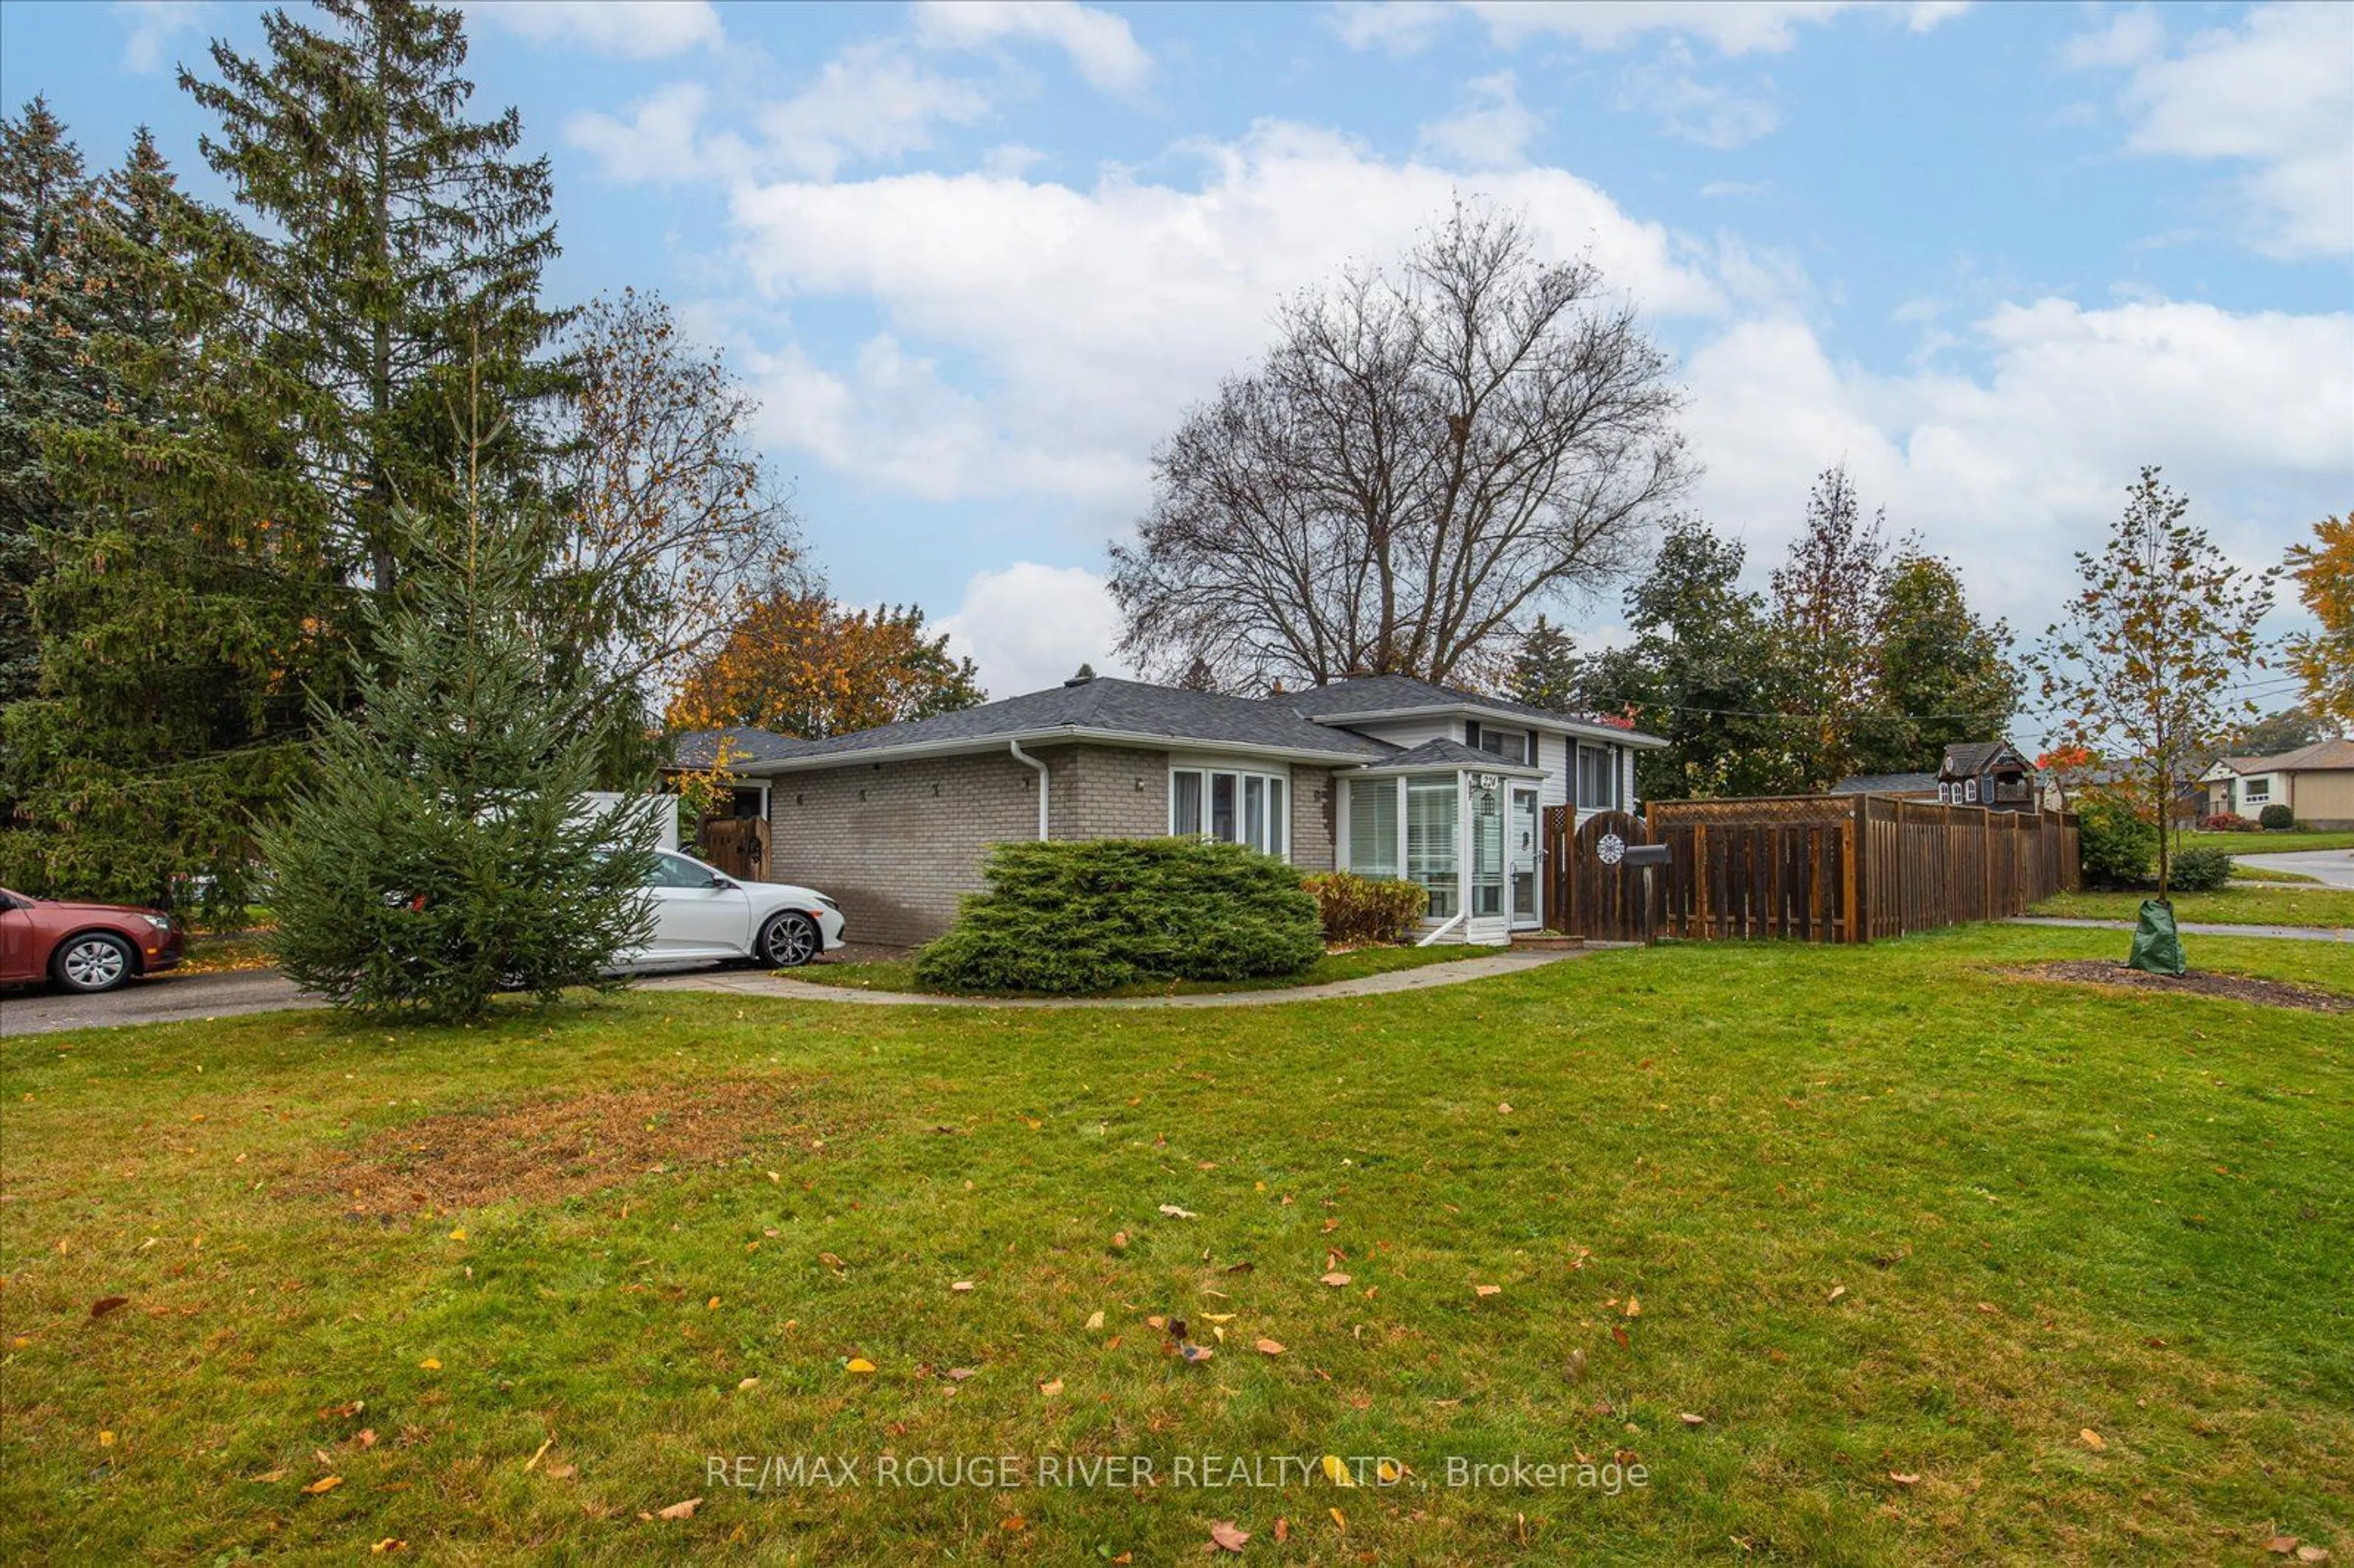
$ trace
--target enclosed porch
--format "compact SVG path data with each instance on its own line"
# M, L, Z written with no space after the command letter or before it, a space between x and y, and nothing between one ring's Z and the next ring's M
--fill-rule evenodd
M1514 931L1543 927L1539 856L1542 768L1510 763L1449 740L1434 740L1384 762L1337 775L1337 840L1341 868L1367 876L1406 879L1423 886L1427 901L1422 925L1425 939L1507 946Z

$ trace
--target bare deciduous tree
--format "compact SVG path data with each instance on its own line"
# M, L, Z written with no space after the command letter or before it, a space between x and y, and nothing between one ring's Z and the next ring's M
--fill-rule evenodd
M578 391L567 402L556 486L561 515L550 571L564 601L558 618L587 660L609 680L652 697L674 685L715 640L727 634L752 607L784 586L801 587L798 523L749 443L756 404L718 357L683 340L665 303L629 290L589 304L577 322L573 346Z
M1500 662L1532 611L1621 578L1641 559L1657 521L1691 477L1675 421L1683 397L1669 379L1670 363L1591 262L1543 263L1519 217L1461 202L1394 273L1363 269L1280 308L1278 342L1260 365L1192 413L1155 456L1156 499L1133 546L1114 548L1112 587L1128 623L1124 649L1151 671L1174 674L1203 663L1227 688L1321 682L1354 673L1404 673L1440 681Z

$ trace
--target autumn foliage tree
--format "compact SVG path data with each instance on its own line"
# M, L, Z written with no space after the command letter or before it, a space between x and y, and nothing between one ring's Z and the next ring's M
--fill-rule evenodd
M912 605L853 609L816 590L779 591L753 608L685 681L667 710L667 727L673 732L745 725L806 738L819 738L966 708L984 700L972 662L949 653L946 633L927 634L923 610Z
M2032 657L2042 695L2057 715L2054 737L2061 746L2082 748L2119 771L2115 789L2143 820L2158 826L2158 895L2165 898L2170 883L2168 813L2180 786L2198 772L2200 758L2256 707L2230 694L2264 659L2257 628L2272 605L2271 573L2251 574L2232 565L2188 516L2190 502L2159 481L2158 468L2147 467L2128 493L2127 506L2100 554L2076 553L2081 587L2059 622L2049 628Z
M2354 509L2342 517L2325 517L2315 525L2313 543L2291 547L2287 568L2298 586L2299 599L2318 624L2318 630L2292 636L2285 646L2289 666L2304 683L2307 710L2354 734Z

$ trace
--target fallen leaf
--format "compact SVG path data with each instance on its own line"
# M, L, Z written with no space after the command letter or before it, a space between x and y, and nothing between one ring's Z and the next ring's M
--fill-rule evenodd
M404 1538L385 1538L372 1544L370 1550L372 1554L387 1554L405 1550L408 1544Z
M739 1381L737 1391L741 1392L749 1390L757 1386L760 1381L758 1376L748 1376Z
M1219 1521L1212 1524L1210 1531L1210 1545L1206 1550L1215 1552L1221 1551L1233 1553L1240 1553L1250 1538L1250 1532L1240 1529L1232 1521Z
M843 1260L830 1252L822 1252L819 1255L821 1263L826 1266L836 1271L841 1271L846 1266Z
M1178 1346L1180 1357L1190 1365L1214 1358L1214 1351L1209 1348L1186 1341Z
M877 1370L875 1364L862 1357L853 1357L845 1364L845 1370L849 1372L856 1374L871 1374Z
M1640 1317L1641 1308L1638 1298L1630 1293L1624 1308L1624 1315L1630 1319Z
M721 1304L721 1298L717 1296L709 1297L706 1306L708 1310L716 1310Z
M2329 1561L2330 1555L2328 1549L2314 1544L2307 1544L2297 1547L2296 1553L2297 1560L2301 1563L2311 1564L2325 1563Z
M103 1447L110 1447L115 1445L116 1439L116 1434L111 1430L101 1430L99 1435L99 1445Z
M1614 1324L1611 1330L1614 1340L1622 1348L1630 1348L1631 1340L1623 1326Z
M1919 1474L1908 1474L1891 1471L1888 1478L1896 1484L1908 1487L1917 1484L1920 1479Z
M1037 1386L1042 1395L1050 1398L1057 1396L1063 1392L1065 1385L1063 1380L1058 1377L1040 1383Z
M450 1234L449 1239L455 1241L462 1241L466 1239L466 1231L461 1227L453 1230Z
M1026 1521L1022 1516L1015 1515L1005 1518L1001 1523L1001 1529L1007 1532L1017 1532L1026 1528Z
M975 1289L974 1282L968 1280L961 1280L951 1283L950 1288L953 1292L961 1293L969 1293Z
M1838 1300L1847 1293L1847 1288L1841 1285L1834 1287L1829 1294L1827 1298L1827 1304Z
M946 1374L950 1380L960 1383L976 1375L978 1369L970 1367L955 1367L948 1370Z
M2266 1550L2273 1554L2286 1555L2293 1553L2298 1543L2299 1538L2290 1535L2278 1535L2269 1540L2266 1544Z
M342 1478L335 1476L328 1476L303 1487L301 1490L306 1495L322 1495L343 1485Z
M1290 1531L1288 1517L1278 1516L1273 1527L1275 1537L1279 1543L1288 1541Z
M1111 1240L1111 1245L1117 1248L1126 1248L1129 1243L1125 1230L1115 1233Z
M373 1428L361 1430L354 1436L352 1442L364 1450L372 1449L378 1443L378 1436Z
M1702 1414L1687 1412L1681 1412L1679 1418L1686 1425L1690 1426L1698 1426L1705 1424L1706 1418Z
M420 1361L419 1365L421 1370L433 1371L440 1370L442 1364L437 1358L428 1357Z
M1478 1297L1484 1298L1500 1294L1502 1287L1490 1284L1479 1284L1474 1286L1475 1292Z
M1328 1454L1321 1458L1321 1468L1328 1479L1334 1485L1344 1488L1354 1488L1357 1484L1346 1465L1339 1456Z
M1336 1505L1328 1509L1328 1512L1338 1529L1345 1534L1346 1525L1345 1516Z
M1099 1330L1105 1326L1106 1315L1100 1308L1090 1315L1085 1326L1088 1331Z
M1345 1273L1335 1271L1327 1273L1320 1277L1320 1283L1334 1287L1344 1287L1352 1283L1352 1277Z
M274 1484L286 1478L288 1472L281 1467L250 1478L253 1484Z
M525 1464L524 1467L526 1473L535 1468L552 1445L553 1439L551 1437L544 1440Z
M348 1419L360 1414L365 1408L364 1402L353 1401L338 1405L322 1407L318 1413L320 1419Z
M1513 1108L1509 1102L1502 1102L1498 1105L1497 1109L1500 1114L1511 1114Z
M1179 1219L1191 1219L1199 1217L1196 1213L1174 1204L1165 1203L1159 1206L1159 1212L1164 1216Z
M673 1504L658 1510L658 1517L664 1520L684 1520L691 1518L704 1499L699 1497Z
M101 1319L128 1304L129 1298L122 1296L108 1296L93 1301L90 1308L90 1317L93 1319Z
M2105 1441L2099 1433L2090 1428L2080 1429L2080 1438L2087 1447L2099 1452L2106 1447Z
M577 1467L568 1463L558 1461L550 1461L545 1467L543 1474L553 1479L567 1479L578 1474Z
M1285 1347L1279 1342L1268 1338L1261 1338L1255 1341L1254 1348L1261 1353L1270 1356L1277 1356L1285 1353Z

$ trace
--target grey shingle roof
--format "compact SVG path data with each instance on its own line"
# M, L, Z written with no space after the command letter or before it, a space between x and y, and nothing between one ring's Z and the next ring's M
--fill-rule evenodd
M1469 768L1480 770L1536 776L1543 772L1541 768L1511 763L1493 754L1475 749L1462 743L1445 738L1434 738L1369 765L1385 770L1426 768Z
M673 739L673 758L676 766L685 768L704 768L711 767L717 758L723 738L727 744L730 759L737 762L763 760L801 743L793 737L753 726L730 727L684 732Z
M2010 749L2007 742L1998 740L1979 743L1956 743L1946 747L1943 760L1943 771L1946 776L1966 777L1981 773L1999 753Z
M1426 708L1474 707L1525 715L1538 721L1578 726L1632 737L1635 741L1665 744L1642 732L1626 729L1589 714L1565 713L1433 683L1411 676L1389 674L1352 677L1269 700L1284 702L1309 717L1320 718Z
M748 771L762 771L765 765L913 747L943 748L1004 739L1043 737L1055 731L1145 736L1170 741L1246 746L1278 751L1370 759L1389 756L1395 747L1310 721L1285 704L1184 690L1108 677L1019 695L960 711L815 741L791 741L749 766Z
M1840 779L1831 786L1830 793L1935 794L1940 776L1933 772L1910 772L1892 774L1850 776Z

